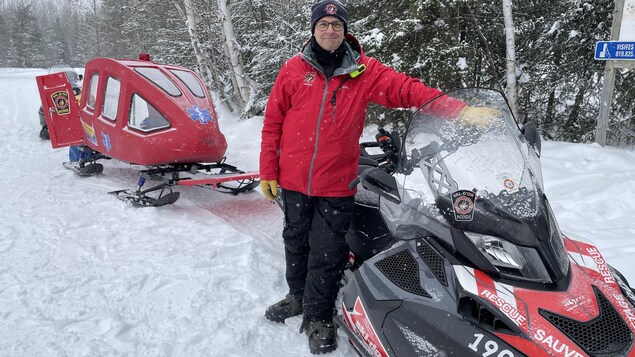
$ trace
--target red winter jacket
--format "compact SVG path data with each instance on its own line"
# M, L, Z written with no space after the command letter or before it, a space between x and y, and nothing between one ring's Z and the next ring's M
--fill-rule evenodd
M360 154L359 139L363 130L368 103L372 102L391 108L405 108L418 107L442 92L428 87L417 79L409 77L384 65L374 58L365 56L356 39L348 34L345 41L348 50L341 65L327 81L309 45L305 46L303 52L288 60L281 69L272 89L265 112L260 158L260 179L265 180L276 180L283 189L298 191L310 196L333 197L353 196L356 191L348 188L349 183L358 176L358 162ZM456 116L465 105L457 101L448 116ZM367 67L362 73L353 78L351 74L358 70L361 63Z

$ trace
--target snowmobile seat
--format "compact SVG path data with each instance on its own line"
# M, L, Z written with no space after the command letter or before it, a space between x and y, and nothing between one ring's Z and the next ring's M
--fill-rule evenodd
M375 193L368 190L362 188L361 183L359 183L357 192L355 196L355 203L361 204L374 207L379 207L379 195ZM360 164L358 170L358 174L360 174L365 170L372 167L377 167L378 165L377 161L364 157L360 157ZM362 164L362 161L367 161L371 165Z
M362 262L373 256L382 250L392 239L387 227L383 220L379 210L380 202L380 196L377 194L359 186L354 198L355 203L352 224L346 236L346 241L355 257L355 267L360 266ZM362 165L361 163L363 156L360 160L359 173L369 168L377 167L378 163L374 160L370 159L375 165ZM359 233L366 230L360 227L369 227L371 226L375 228L370 235L363 234Z
M354 199L355 203L376 208L380 207L379 206L379 202L380 196L376 193L366 190L358 190Z

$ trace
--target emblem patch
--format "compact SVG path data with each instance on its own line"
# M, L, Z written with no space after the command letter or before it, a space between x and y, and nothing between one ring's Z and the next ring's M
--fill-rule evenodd
M453 205L454 216L456 221L473 221L474 207L476 196L474 192L466 190L461 190L455 192L451 194Z
M102 142L107 151L110 152L112 148L111 139L110 141L110 136L102 131L101 132Z
M306 85L312 85L316 78L316 72L310 72L305 74L304 83Z
M69 95L67 91L59 91L52 94L51 97L53 101L56 111L58 115L66 115L70 113Z
M511 193L511 192L515 192L518 188L516 181L510 176L512 175L504 174L500 176L499 177L499 178L502 182L504 189Z
M207 124L213 121L214 119L209 110L207 109L203 109L198 106L195 106L186 110L190 118L194 121L198 121L202 124Z
M92 124L88 124L81 120L80 120L85 133L88 140L96 146L99 146L95 131L95 130Z
M512 190L515 189L515 184L513 180L509 178L506 178L503 183L505 188L508 190Z
M328 4L325 10L327 14L332 15L336 14L337 12L337 6L332 4Z

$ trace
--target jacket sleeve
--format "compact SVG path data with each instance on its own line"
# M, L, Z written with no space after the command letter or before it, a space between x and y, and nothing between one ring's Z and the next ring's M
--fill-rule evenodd
M264 117L264 123L262 131L261 149L260 156L260 179L265 180L277 180L279 171L280 144L282 135L282 127L285 116L290 107L290 99L288 67L288 60L283 66L278 75L275 81L266 106Z
M391 68L381 63L377 60L371 57L368 64L373 81L370 93L370 101L391 108L417 108L426 103L430 100L442 94L438 89L431 88L426 85L416 78L410 77ZM461 101L450 97L446 97L434 103L432 109L439 112L440 116L447 118L453 118L457 116L466 105Z

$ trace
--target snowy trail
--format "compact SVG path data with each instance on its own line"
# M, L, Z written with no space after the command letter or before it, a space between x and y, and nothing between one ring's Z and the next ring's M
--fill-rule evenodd
M46 71L0 69L0 121L7 124L0 136L0 356L310 356L305 336L298 334L300 317L292 318L285 324L270 323L263 318L264 308L285 294L284 257L281 238L282 213L258 192L233 196L196 187L179 189L182 197L175 205L157 208L136 209L108 195L107 191L135 187L137 176L134 169L122 163L106 162L104 174L98 177L81 178L62 168L61 162L67 160L66 149L52 150L48 142L38 139L39 124L37 113L39 101L34 77ZM635 282L635 191L635 154L629 151L605 149L592 145L544 143L542 162L547 192L562 229L594 240L601 247L609 262L621 270L631 282ZM229 141L228 162L246 170L257 170L261 119L239 122L229 114L220 112L221 128ZM339 346L332 357L356 356L340 331Z
M563 231L577 234L593 241L602 249L602 253L612 265L621 270L633 286L635 280L635 225L633 213L635 209L635 152L611 148L602 148L598 145L574 145L561 143L547 142L543 147L544 153L542 163L546 191Z
M1 70L0 75L0 120L8 125L0 134L0 213L0 356L309 356L306 337L298 334L300 318L291 319L286 325L277 325L264 320L264 308L285 294L283 254L281 239L281 212L258 193L232 196L200 188L181 188L182 197L176 205L161 208L136 209L105 193L111 190L134 187L137 177L133 168L117 162L106 162L104 176L81 179L61 167L61 162L67 160L66 149L51 150L49 142L38 139L39 124L37 114L39 100L34 77L46 71ZM248 170L257 169L258 131L258 120L237 127L228 122L225 133L231 143L246 130L255 137L247 137L244 144L232 147L228 153L231 163ZM332 356L352 356L352 351L342 339L342 347Z

